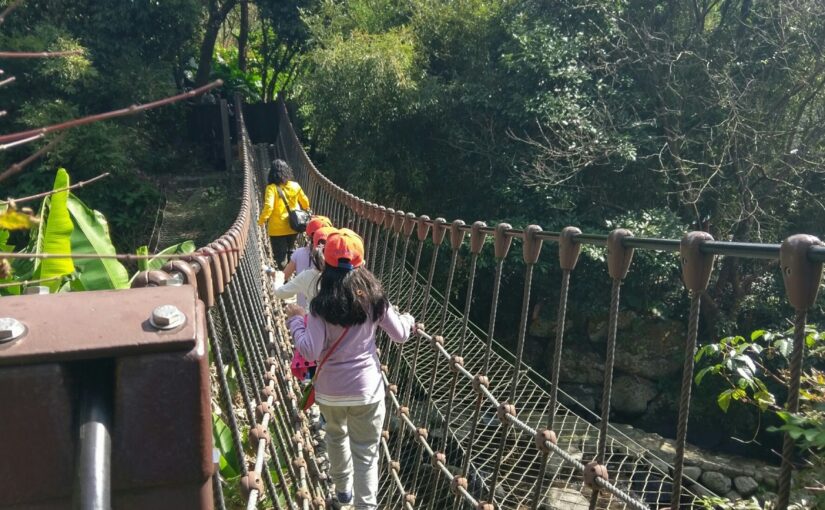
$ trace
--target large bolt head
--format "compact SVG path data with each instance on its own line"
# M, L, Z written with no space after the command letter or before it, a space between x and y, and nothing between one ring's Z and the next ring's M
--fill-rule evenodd
M154 309L150 318L150 322L156 329L166 330L175 328L181 325L185 322L186 318L184 314L179 309L173 305L163 305L157 307Z
M25 325L16 319L7 317L0 318L0 343L4 343L16 340L23 336L26 333L27 329Z

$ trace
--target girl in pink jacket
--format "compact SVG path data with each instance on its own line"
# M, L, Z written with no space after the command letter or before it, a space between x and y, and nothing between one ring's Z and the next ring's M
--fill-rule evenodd
M377 327L382 328L393 341L401 343L409 339L414 327L414 318L408 314L399 314L390 304L378 279L363 266L364 249L362 239L352 230L342 229L329 235L324 250L325 267L320 277L318 292L310 304L310 312L304 321L304 310L295 304L287 308L288 324L299 352L307 359L326 360L318 369L315 385L315 398L326 421L327 446L331 464L331 474L336 487L338 503L353 504L356 509L377 509L379 444L385 413L385 393L375 341Z

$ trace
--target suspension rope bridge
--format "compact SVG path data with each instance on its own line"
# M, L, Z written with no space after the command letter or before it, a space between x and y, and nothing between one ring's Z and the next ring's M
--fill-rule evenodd
M388 412L381 440L380 508L419 509L654 509L701 508L695 481L682 476L701 298L717 255L780 260L789 300L796 311L790 410L798 408L798 387L803 357L806 313L815 303L825 252L821 241L806 235L793 236L780 245L717 242L704 232L689 233L681 240L637 238L620 228L606 236L585 234L572 227L549 233L534 225L521 229L419 216L368 203L335 185L314 167L293 129L284 102L279 102L278 139L274 147L252 144L244 126L242 105L236 100L240 168L244 178L239 216L225 234L203 248L135 278L135 286L156 289L141 299L150 303L173 296L162 287L189 288L203 305L178 307L183 318L154 307L148 324L137 323L147 339L140 346L158 346L152 327L161 332L192 323L194 341L176 343L206 370L205 343L209 343L209 374L218 392L211 398L228 430L227 443L232 444L237 468L242 503L216 470L209 433L200 437L200 466L178 482L195 496L182 505L170 497L173 475L161 482L134 477L125 482L117 460L124 449L120 424L81 413L79 424L100 423L111 429L113 446L90 446L91 436L80 435L78 450L102 448L101 458L114 458L114 484L93 460L79 462L75 479L46 498L26 484L28 472L0 472L0 480L24 480L12 490L0 494L0 508L21 508L39 499L94 498L109 490L121 508L237 508L316 509L329 507L333 495L319 415L299 410L301 388L289 370L292 348L282 303L273 296L264 268L271 256L267 234L255 224L263 180L273 156L288 160L316 212L358 232L364 238L368 267L381 278L392 302L425 325L418 338L400 346L378 336ZM674 466L669 466L610 425L610 405L621 288L636 249L678 252L690 301ZM601 416L596 420L576 414L560 402L559 377L564 342L568 292L583 243L606 247L611 291ZM557 246L561 273L553 362L548 380L525 365L523 359L534 270L545 243ZM496 340L499 297L507 254L520 248L525 269L515 352L510 354ZM35 361L77 359L78 353L30 352L32 344L14 339L0 350L0 383L11 370ZM496 261L491 293L474 293L479 256L490 249ZM786 437L777 508L788 506L794 443ZM123 356L138 353L138 344L87 347L86 356ZM486 330L469 321L473 306L485 299L491 306ZM465 303L451 304L458 267L467 278ZM435 277L439 257L449 256L448 276L441 289ZM201 400L198 417L209 421L211 405ZM169 430L170 442L192 434L187 430ZM135 289L107 296L122 304ZM181 463L172 455L153 462ZM13 299L51 299L57 296L27 296ZM121 412L116 391L113 415ZM0 403L12 398L0 388Z

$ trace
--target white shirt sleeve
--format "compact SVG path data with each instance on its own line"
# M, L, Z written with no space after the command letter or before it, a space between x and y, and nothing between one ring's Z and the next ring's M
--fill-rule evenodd
M274 288L274 295L279 298L284 299L292 297L299 293L309 297L309 293L314 296L314 292L309 292L311 287L317 280L318 270L306 270L296 275L289 281L279 287Z

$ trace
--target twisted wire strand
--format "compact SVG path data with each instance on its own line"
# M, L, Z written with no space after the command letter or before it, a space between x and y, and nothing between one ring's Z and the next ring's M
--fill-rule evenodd
M790 362L790 376L786 409L789 413L797 413L799 409L799 402L802 368L804 356L807 315L807 310L797 310L795 314L794 328L793 352ZM777 509L784 510L789 506L793 466L793 458L796 448L794 439L787 432L783 439L782 460L779 481L779 491L777 497Z
M676 450L673 479L673 489L671 505L672 510L679 510L681 501L683 466L689 414L691 393L693 380L694 361L698 331L701 297L701 293L691 290L691 297L688 333L686 340L681 392L679 407L679 415L677 427Z

